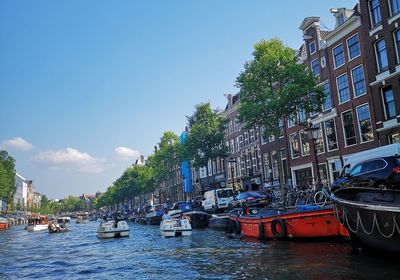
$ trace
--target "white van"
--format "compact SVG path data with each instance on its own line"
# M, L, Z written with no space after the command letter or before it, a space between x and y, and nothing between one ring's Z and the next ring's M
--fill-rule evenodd
M344 156L343 155L344 161L344 163L342 171L340 177L342 178L346 176L349 172L352 167L356 164L363 161L375 158L383 157L400 155L400 143L395 143L397 144L391 144L364 151L349 155L348 157Z
M204 194L202 205L205 211L210 211L215 212L219 210L226 209L228 209L228 204L232 201L234 196L232 188L220 188L222 189L218 189L207 191Z

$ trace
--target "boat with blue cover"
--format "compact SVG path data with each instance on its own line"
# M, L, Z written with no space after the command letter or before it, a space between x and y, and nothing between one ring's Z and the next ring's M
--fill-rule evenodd
M203 211L204 210L194 208L192 204L187 202L181 201L177 201L179 202L176 202L168 212L168 213L172 218L187 217L191 220L190 221L192 228L202 228L207 227L209 222L210 216L207 212Z

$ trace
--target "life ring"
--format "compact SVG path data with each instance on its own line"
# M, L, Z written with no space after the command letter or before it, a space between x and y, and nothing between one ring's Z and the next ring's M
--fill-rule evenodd
M259 240L264 240L265 238L265 232L264 225L261 221L261 223L259 223L259 237L258 235Z
M233 227L233 232L236 234L241 234L241 226L240 221L236 220L235 222L234 220Z
M271 223L271 231L273 235L276 239L281 239L286 237L287 233L287 228L286 224L283 220L279 219L274 219ZM281 230L279 232L277 229L277 225L278 223Z

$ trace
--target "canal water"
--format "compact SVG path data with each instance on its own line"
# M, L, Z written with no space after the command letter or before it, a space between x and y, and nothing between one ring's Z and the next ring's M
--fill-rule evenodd
M193 231L192 237L161 239L158 226L148 226L130 223L130 237L121 239L101 240L96 237L97 221L86 224L77 224L72 220L69 233L50 234L46 231L34 233L26 232L21 225L6 231L0 231L0 279L386 279L400 279L400 265L397 257L382 257L369 253L354 253L349 243L333 242L310 242L268 241L262 244L256 240L230 239L224 233L207 229Z

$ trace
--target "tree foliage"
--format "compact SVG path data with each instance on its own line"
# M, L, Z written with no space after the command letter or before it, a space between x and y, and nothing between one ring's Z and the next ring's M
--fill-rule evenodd
M186 160L191 161L194 167L208 167L208 162L219 157L224 158L228 155L228 149L224 143L224 131L227 121L219 110L212 110L210 103L202 103L195 106L195 111L192 116L187 117L188 125L190 130L183 146L183 156Z
M15 168L15 161L13 157L9 155L7 151L2 150L0 153L0 199L5 200L9 208L9 211L13 203L13 199L16 191L15 176L16 173Z
M316 87L316 79L312 72L307 70L306 65L298 63L297 59L293 50L287 47L279 39L263 40L256 44L253 54L253 60L244 64L244 69L237 78L237 85L240 89L239 119L248 128L256 126L264 126L264 137L274 135L277 139L281 132L279 123L285 118L292 117L296 112L304 110L307 113L316 111L320 111L323 100L323 93L320 87Z

